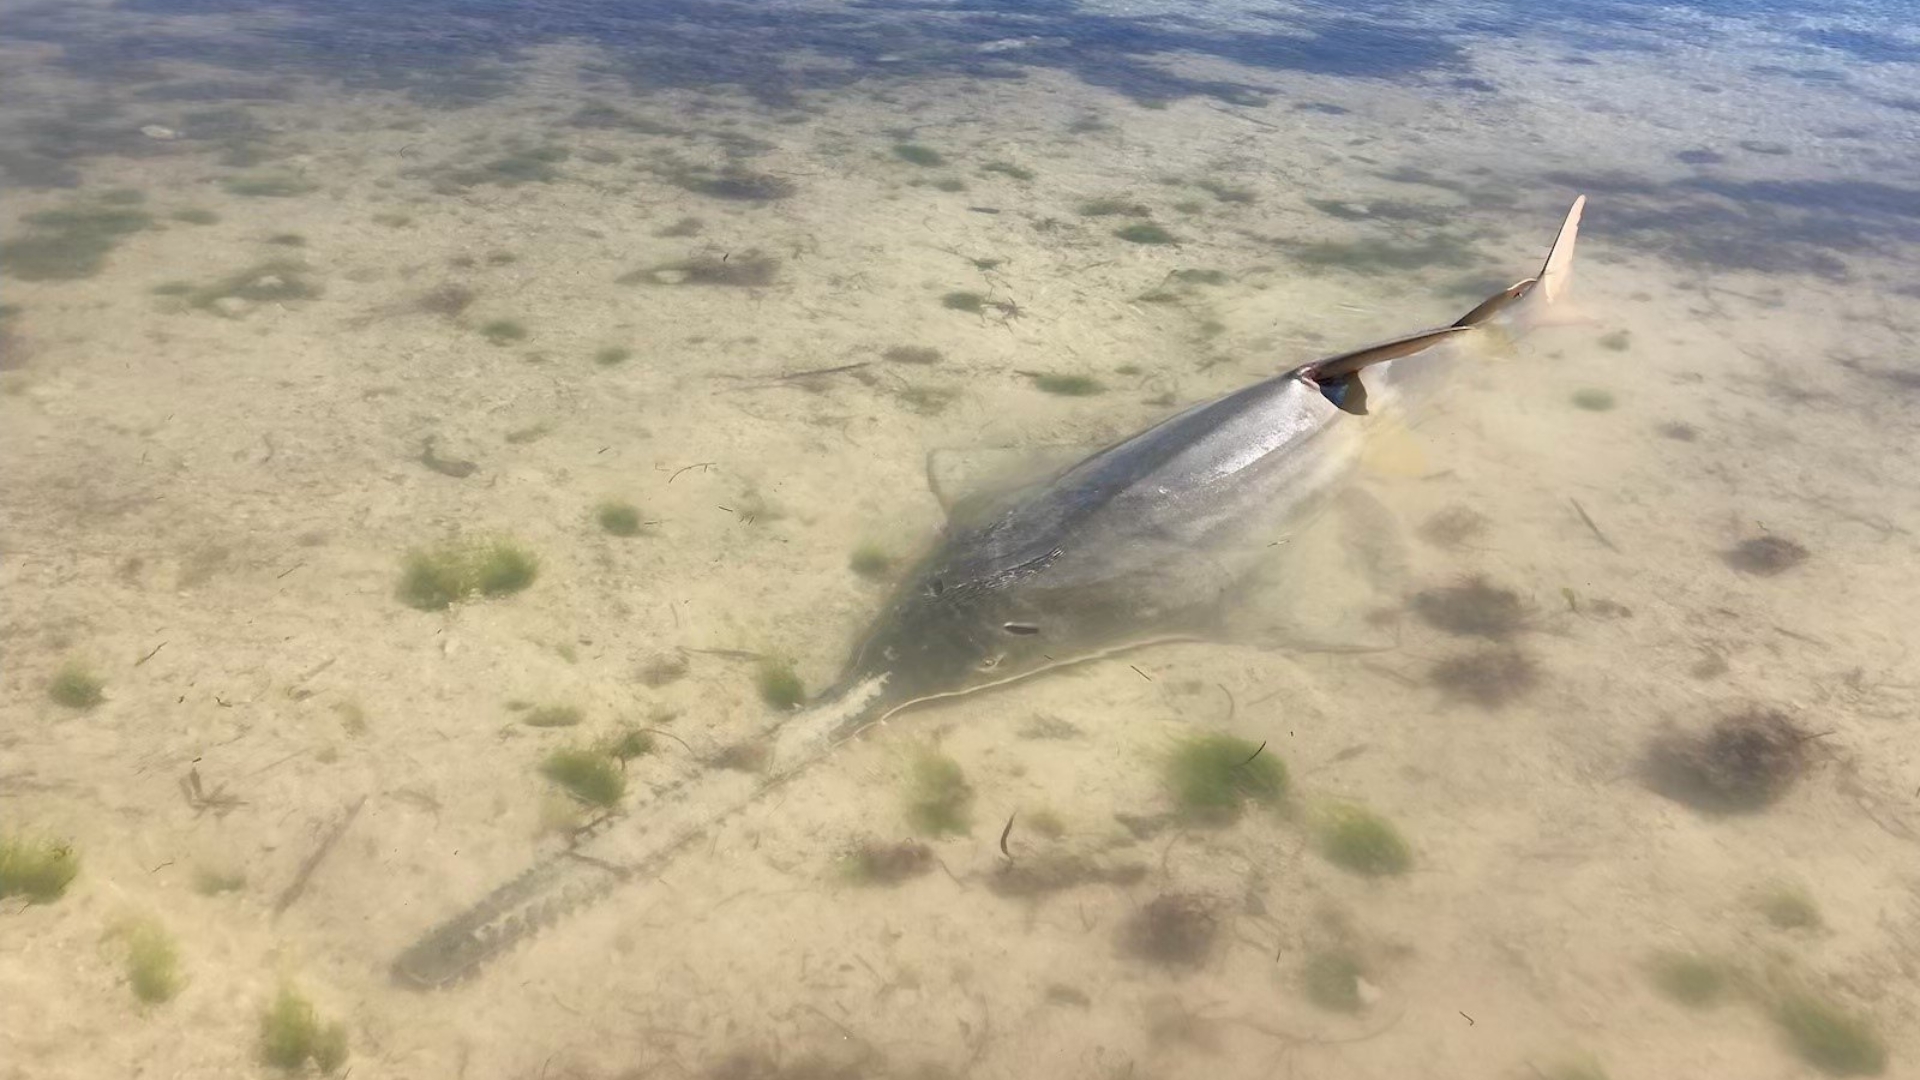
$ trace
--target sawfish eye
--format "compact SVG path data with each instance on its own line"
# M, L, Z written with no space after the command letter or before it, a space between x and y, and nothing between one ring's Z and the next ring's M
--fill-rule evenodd
M1003 624L1003 630L1011 634L1022 636L1037 635L1040 631L1038 626L1028 623L1008 622Z
M930 582L929 588L931 595L938 597L942 595L944 591L944 585L939 579L935 579Z
M983 657L978 664L978 668L983 671L991 670L998 666L1003 658L1001 655L996 654Z

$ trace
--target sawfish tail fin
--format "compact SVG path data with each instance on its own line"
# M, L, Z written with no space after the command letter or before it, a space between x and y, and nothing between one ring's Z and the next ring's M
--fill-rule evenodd
M1573 257L1586 198L1582 195L1576 198L1566 216L1538 275L1521 281L1490 296L1455 322L1453 326L1463 328L1500 323L1516 334L1537 326L1572 320L1568 307L1571 286Z

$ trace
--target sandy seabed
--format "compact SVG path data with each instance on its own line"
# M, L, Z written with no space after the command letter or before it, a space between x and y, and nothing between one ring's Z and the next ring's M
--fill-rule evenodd
M0 909L0 1077L257 1076L261 1009L289 982L348 1030L356 1077L680 1076L1275 1077L1788 1077L1810 1073L1773 1020L1780 994L1802 987L1875 1026L1895 1075L1920 1057L1920 740L1916 740L1914 410L1912 252L1851 254L1848 278L1688 265L1608 230L1620 175L1674 176L1672 156L1765 114L1663 118L1654 59L1558 71L1514 41L1475 52L1500 95L1262 71L1272 103L1138 102L1042 69L1019 81L921 80L767 106L737 95L666 91L640 98L596 75L589 47L532 50L513 93L458 111L295 79L277 97L161 105L55 67L56 44L0 40L15 136L58 101L124 103L91 125L163 126L87 163L82 188L10 191L5 236L36 235L33 214L111 201L149 217L85 276L5 282L0 514L0 801L6 833L68 840L83 868L63 899ZM923 462L938 448L1096 445L1308 357L1454 317L1486 290L1531 271L1580 177L1596 179L1577 288L1593 324L1553 330L1467 372L1411 426L1427 466L1359 480L1395 516L1417 590L1477 576L1519 595L1524 618L1501 643L1458 637L1405 610L1394 650L1349 657L1198 643L1151 648L903 713L715 833L656 880L626 886L451 989L421 994L387 978L400 949L546 852L582 817L539 774L544 755L634 722L671 733L629 767L625 828L645 829L650 793L768 724L753 656L789 657L808 687L828 685L886 589L847 567L863 543L908 558L940 529ZM1806 775L1760 813L1710 814L1648 789L1639 767L1649 744L1759 705L1810 734ZM1203 829L1172 820L1161 762L1181 736L1218 729L1267 744L1292 770L1290 806ZM931 840L932 870L892 887L850 884L840 858L858 842L904 840L910 758L932 744L961 765L974 796L971 833ZM541 560L524 593L421 612L395 593L408 551L489 534L513 537ZM1414 851L1406 874L1359 877L1317 853L1312 822L1345 799L1396 822ZM134 1001L114 925L153 918L177 941L186 985L164 1006ZM1523 653L1538 679L1497 705L1434 685L1436 667L1488 649ZM1140 955L1138 927L1164 895L1197 897L1213 935L1188 963ZM1724 1003L1691 1010L1662 995L1649 966L1669 952L1709 957L1730 974ZM1803 123L1793 155L1759 151L1721 166L1741 180L1825 175L1842 152ZM1011 833L1013 865L1098 868L1048 891L1007 889L1001 822L1047 810L1064 830ZM1347 1014L1310 1002L1302 973L1329 949L1360 965L1364 1003ZM1746 573L1725 552L1760 535L1792 539L1809 557L1777 575ZM105 679L105 701L81 711L50 701L47 684L71 660ZM1782 930L1757 901L1786 888L1812 898L1820 925ZM1705 61L1689 74L1764 107L1773 84ZM641 535L610 536L595 519L607 499L640 507ZM528 727L524 703L578 706L580 727ZM763 198L715 198L703 180L773 178ZM1032 373L1092 376L1103 393L1048 395ZM1471 512L1482 530L1442 544L1430 522ZM1179 242L1128 244L1114 230L1146 219ZM208 871L245 875L239 888L208 894ZM207 77L181 61L152 84Z

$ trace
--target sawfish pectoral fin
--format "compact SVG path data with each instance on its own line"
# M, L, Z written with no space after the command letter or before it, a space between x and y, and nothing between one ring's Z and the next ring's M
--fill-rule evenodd
M1343 411L1353 415L1368 415L1367 391L1357 372L1333 379L1318 379L1316 383L1327 400Z
M1222 614L1221 637L1236 643L1294 651L1335 652L1383 651L1397 645L1397 638L1377 614L1397 606L1410 578L1411 557L1403 530L1393 512L1366 490L1353 487L1306 528L1274 542L1262 567L1242 594L1243 599Z

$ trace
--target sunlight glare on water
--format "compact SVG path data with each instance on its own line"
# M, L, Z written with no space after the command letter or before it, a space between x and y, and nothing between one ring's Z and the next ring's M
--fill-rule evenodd
M1916 438L1920 383L1920 46L1906 3L1789 0L1104 3L1097 0L407 0L0 0L0 1078L329 1075L412 1078L1578 1078L1910 1075L1920 1057L1920 766ZM1588 197L1571 278L1347 384L1330 368L1122 443L1167 417L1326 356L1454 320L1540 268L1569 205Z

